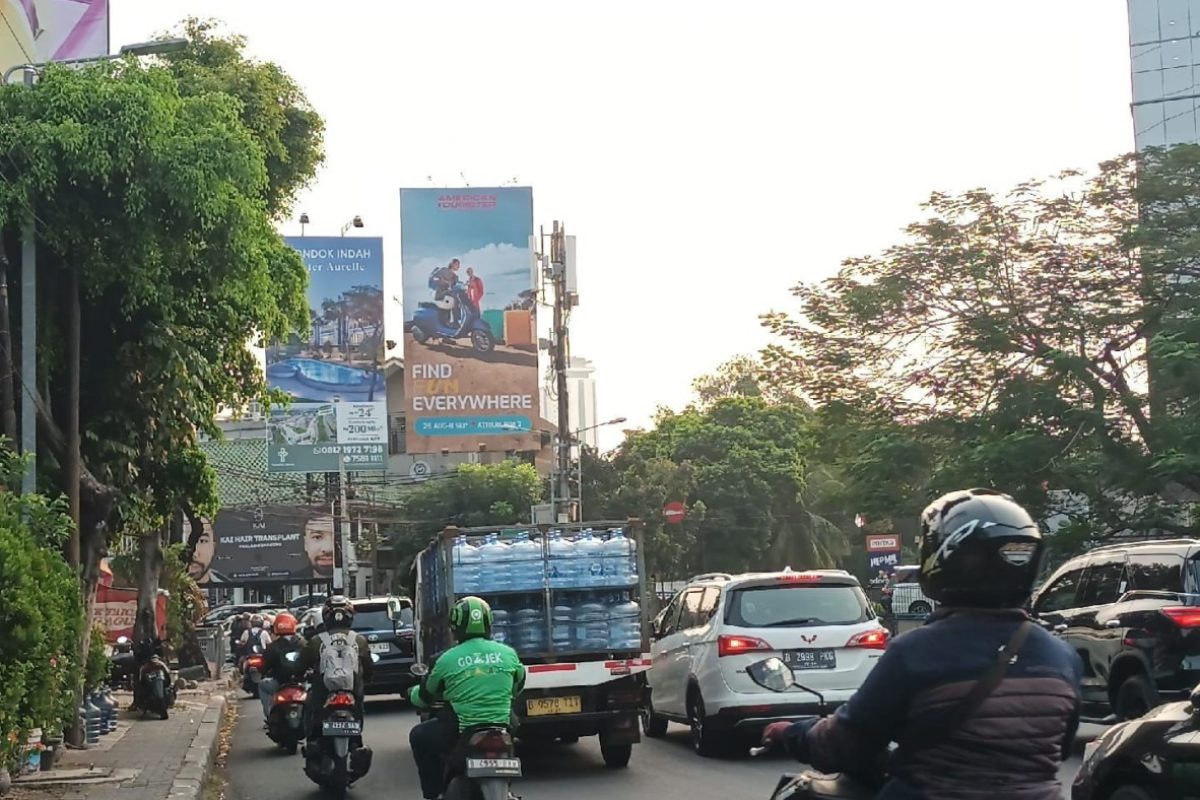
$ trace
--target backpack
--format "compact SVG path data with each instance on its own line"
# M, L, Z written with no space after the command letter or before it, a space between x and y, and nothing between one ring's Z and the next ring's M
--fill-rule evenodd
M320 633L321 647L319 669L326 688L332 691L353 691L360 664L355 635L350 631L337 631Z

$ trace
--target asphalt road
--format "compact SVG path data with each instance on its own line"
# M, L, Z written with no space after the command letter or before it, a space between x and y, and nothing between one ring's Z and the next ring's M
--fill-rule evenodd
M628 769L611 771L604 766L595 737L572 745L560 745L524 756L525 776L513 790L527 800L557 800L562 797L644 800L681 797L690 800L768 800L781 773L797 770L797 765L780 756L731 760L700 759L688 747L686 727L672 725L666 740L645 740L636 747ZM303 773L301 757L288 757L269 740L261 727L261 709L256 701L242 701L227 770L231 785L228 796L232 800L316 800L322 795ZM419 787L408 743L408 732L417 718L401 701L369 700L365 737L375 753L370 774L352 788L351 798L420 800ZM1064 765L1061 773L1066 795L1080 760L1076 758Z

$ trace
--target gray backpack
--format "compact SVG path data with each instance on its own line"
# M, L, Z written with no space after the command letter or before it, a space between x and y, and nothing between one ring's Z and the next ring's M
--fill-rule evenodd
M320 633L321 649L319 667L325 687L332 691L353 691L360 665L359 655L355 635L352 631L338 631Z

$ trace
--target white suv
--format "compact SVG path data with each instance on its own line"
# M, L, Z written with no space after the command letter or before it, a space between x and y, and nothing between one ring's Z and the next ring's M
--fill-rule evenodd
M679 592L653 623L652 665L648 672L651 695L643 722L646 736L663 737L670 720L690 725L693 748L703 756L719 755L756 742L767 723L814 714L818 709L817 697L797 689L784 693L771 692L752 681L746 667L774 656L791 666L799 683L823 694L828 711L845 702L860 686L885 649L890 634L878 621L856 578L843 571L786 572L701 577Z

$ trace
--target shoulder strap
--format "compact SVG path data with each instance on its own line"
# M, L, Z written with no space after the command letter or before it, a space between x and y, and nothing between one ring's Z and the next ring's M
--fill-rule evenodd
M989 670L975 684L963 700L946 715L939 719L937 726L920 731L914 736L905 740L905 744L910 748L923 749L943 743L967 721L1002 682L1009 666L1016 661L1017 656L1033 625L1032 621L1026 619L1016 630L1006 645L998 652L996 661Z

